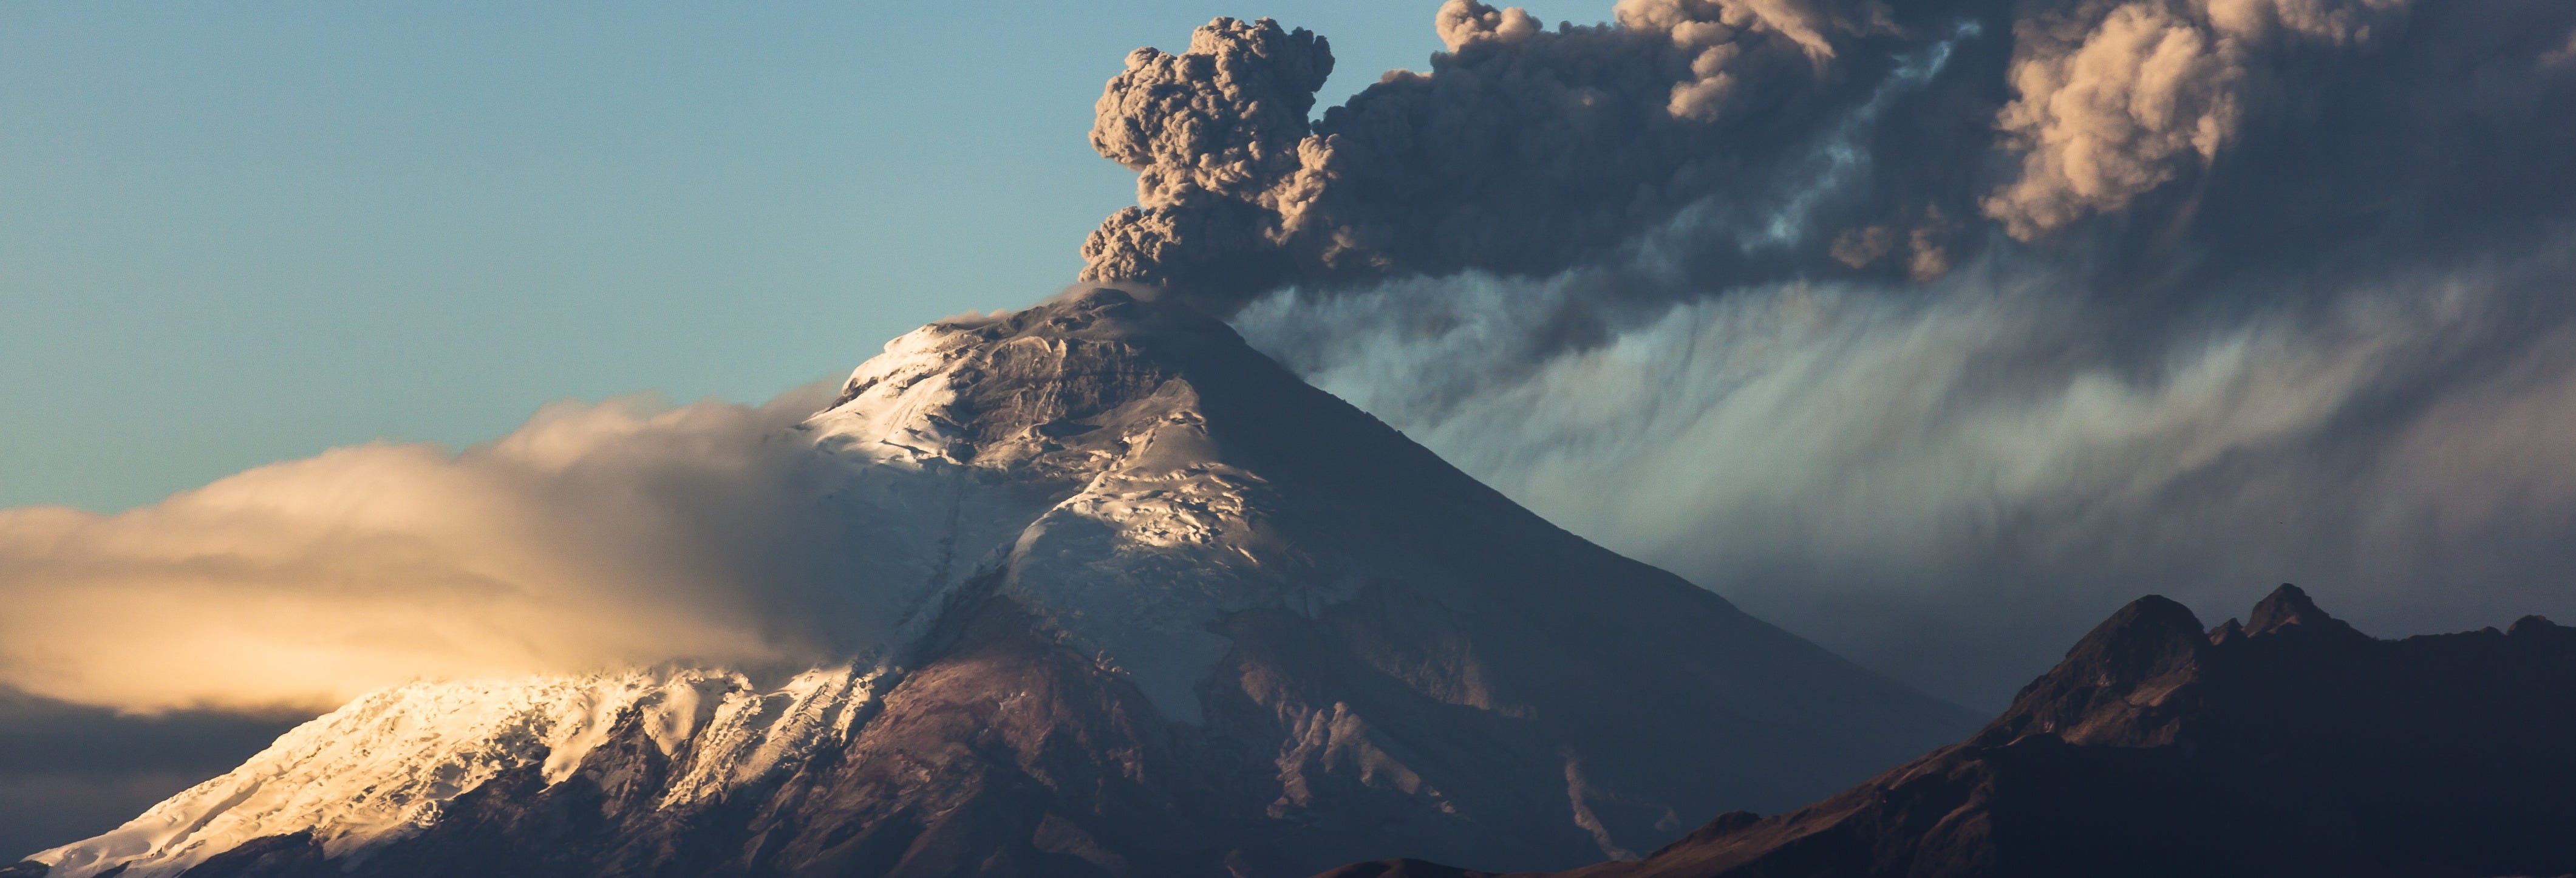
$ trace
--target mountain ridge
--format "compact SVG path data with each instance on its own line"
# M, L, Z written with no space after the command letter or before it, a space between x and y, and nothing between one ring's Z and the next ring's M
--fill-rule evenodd
M1774 817L1730 812L1640 861L1603 863L1555 874L1568 878L1833 878L1896 875L1948 878L2066 875L2442 876L2562 875L2576 870L2576 758L2564 744L2576 738L2576 631L2530 615L2509 628L2378 641L2327 614L2297 586L2282 585L2248 615L2208 630L2181 604L2153 595L2126 605L2077 643L2059 665L2021 690L2012 707L1964 742L1939 748L1841 793ZM1322 873L1330 878L1454 878L1482 874L1422 861L1376 861Z

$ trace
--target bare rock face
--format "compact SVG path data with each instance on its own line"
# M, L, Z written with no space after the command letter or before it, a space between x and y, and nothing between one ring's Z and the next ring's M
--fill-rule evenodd
M1494 869L1561 868L1656 848L1722 811L1798 804L1973 726L1962 712L1862 670L1679 579L1566 534L1249 348L1224 324L1183 307L1098 289L1012 314L946 320L899 339L854 374L840 401L794 433L817 454L816 513L850 535L848 663L786 676L669 668L575 677L411 685L375 694L292 732L236 772L178 796L109 835L39 854L22 872L60 876L694 876L699 875L1298 876L1341 863L1406 854Z
M2076 645L2063 663L2025 688L2009 711L1964 743L1934 751L1850 790L1777 817L1728 814L1640 862L1606 863L1564 874L1589 878L1908 876L2458 876L2561 875L2576 872L2576 632L2530 616L2510 629L2377 641L2324 613L2299 589L2285 585L2255 608L2249 625L2232 620L2207 634L2180 604L2149 596L2120 611Z

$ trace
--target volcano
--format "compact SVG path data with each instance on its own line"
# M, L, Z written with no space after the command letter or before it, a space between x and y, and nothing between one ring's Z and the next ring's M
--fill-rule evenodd
M1359 410L1302 382L1218 321L1178 304L1097 288L1014 313L948 319L903 336L854 372L838 402L777 439L811 447L814 514L848 537L843 604L818 608L849 661L797 670L665 667L510 680L415 683L375 692L294 730L234 771L177 795L106 835L36 854L9 876L1038 876L1297 876L1354 861L1413 854L1488 869L1561 868L1653 850L1724 811L1793 807L1974 728L1974 719L1737 610L1721 597L1556 528Z

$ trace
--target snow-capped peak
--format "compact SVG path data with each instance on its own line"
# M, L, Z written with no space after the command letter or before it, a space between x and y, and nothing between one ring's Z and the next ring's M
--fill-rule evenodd
M897 683L918 645L968 592L1012 601L1059 639L1132 681L1167 717L1195 723L1202 713L1194 690L1229 647L1208 625L1228 612L1274 604L1310 614L1358 588L1352 564L1326 570L1311 555L1287 555L1266 520L1264 480L1224 461L1170 348L1214 341L1240 347L1225 325L1180 309L1141 309L1124 294L1104 289L1017 313L947 320L901 336L855 371L841 400L799 427L821 458L817 514L841 521L850 544L846 581L858 594L840 639L856 666L811 671L768 691L729 671L697 670L406 685L376 692L293 731L237 770L166 801L112 833L38 855L61 878L126 866L125 878L171 875L253 838L308 831L330 856L348 855L435 823L448 803L508 771L534 766L551 785L575 775L593 749L620 732L645 735L675 765L664 805L711 799L846 738L876 686Z
M1257 358L1224 324L1179 307L1149 305L1113 289L1078 293L1024 312L944 320L900 337L853 373L838 404L806 422L819 447L893 471L939 474L953 483L953 496L991 510L1037 491L1051 501L1034 516L1007 516L1020 524L1005 545L986 534L966 544L990 548L971 568L1077 645L1130 677L1169 715L1193 722L1201 713L1192 689L1224 653L1228 642L1205 627L1223 614L1271 604L1309 612L1355 591L1361 576L1352 562L1277 552L1264 479L1229 462L1210 433L1191 374L1194 354L1208 349Z

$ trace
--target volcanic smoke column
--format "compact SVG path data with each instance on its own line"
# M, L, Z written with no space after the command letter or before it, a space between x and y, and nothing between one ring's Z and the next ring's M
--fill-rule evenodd
M1397 70L1310 124L1308 111L1334 63L1325 39L1267 21L1220 19L1198 29L1183 54L1140 48L1103 92L1091 137L1098 152L1139 172L1138 205L1110 217L1087 239L1083 280L1169 285L1223 312L1281 285L1474 270L1541 275L1604 256L1712 194L1758 182L1867 97L1900 63L1894 56L1955 33L1955 20L1900 28L1882 4L1751 0L1632 0L1618 4L1615 24L1542 30L1525 11L1450 0L1435 21L1448 51L1434 55L1430 74Z

